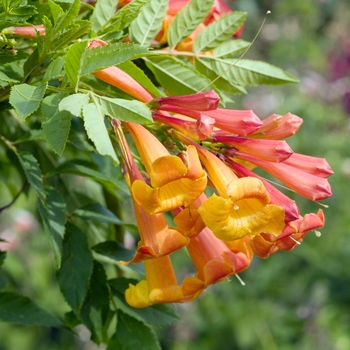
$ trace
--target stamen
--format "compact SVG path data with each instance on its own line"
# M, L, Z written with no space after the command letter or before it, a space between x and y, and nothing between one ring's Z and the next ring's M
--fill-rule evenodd
M242 286L245 286L246 285L244 281L242 280L238 274L235 274L235 277L238 279Z
M302 243L298 241L291 236L288 237L292 240L297 244L299 245Z
M314 230L316 237L321 237L321 232L317 230Z

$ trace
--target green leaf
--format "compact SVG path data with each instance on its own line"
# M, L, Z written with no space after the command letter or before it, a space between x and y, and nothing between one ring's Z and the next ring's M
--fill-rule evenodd
M150 46L151 41L154 39L161 29L163 20L165 17L168 6L168 0L152 0L142 8L141 12L137 18L131 23L130 28L130 33L132 40L138 43L143 46Z
M225 75L219 76L223 73L218 71L213 67L213 61L203 58L204 59L197 58L199 59L195 59L195 66L198 71L209 78L213 81L216 87L222 91L226 91L230 93L241 93L245 94L247 93L246 89L242 86L233 83L228 80Z
M18 83L19 81L15 79L13 79L9 77L4 73L0 71L0 81L2 81L12 83Z
M66 231L63 242L62 265L58 273L58 283L62 292L66 300L76 314L78 314L88 290L89 282L93 267L93 258L89 248L87 239L84 233L79 228L72 224L67 224Z
M45 203L45 193L43 184L42 175L39 165L35 157L31 154L23 151L18 151L17 155L20 162L30 185L35 189L40 200Z
M213 51L213 56L216 57L224 59L225 58L231 58L237 56L245 51L251 44L250 42L245 41L241 39L238 39L234 40L230 40L223 43L215 49Z
M164 94L160 91L157 88L149 78L144 72L142 69L141 69L131 61L126 61L126 62L119 64L118 67L128 74L138 82L153 95L156 97L164 96Z
M130 261L134 256L135 252L131 250L126 249L123 245L118 242L114 241L107 241L96 245L91 248L99 254L100 254L108 257L113 260L120 262L121 261ZM143 264L130 264L127 266L142 274L144 274Z
M202 75L192 67L185 64L176 58L169 56L154 56L152 57L144 58L148 66L154 74L159 83L163 86L166 92L171 95L183 95L196 93L205 87L209 85L211 81L206 77Z
M109 291L107 283L107 277L102 264L94 260L93 270L90 281L90 288L81 309L80 316L85 325L88 327L92 334L91 339L98 344L102 342L105 337L104 330L110 309L109 306Z
M226 63L216 61L213 62L213 66L217 72L221 72L225 71L224 78L235 84L242 85L252 85L254 86L262 84L271 84L276 85L292 83L297 83L300 81L289 73L284 71L280 68L274 66L264 62L242 59L238 61L233 59L232 60L226 59Z
M214 3L214 0L191 0L181 11L177 13L173 21L171 22L168 33L168 42L171 49L175 48L175 46L189 36L198 26L206 17L212 7Z
M120 186L118 181L114 178L106 175L92 168L90 163L88 164L81 164L76 160L72 161L69 161L62 164L58 167L52 172L45 175L48 177L63 173L68 173L90 178L104 185L110 186L113 188L119 188Z
M99 105L102 106L104 113L108 115L113 118L124 121L131 122L140 123L144 123L148 121L152 121L152 116L150 111L147 106L143 103L136 100L127 100L115 98L110 98L102 96L96 96L96 100L98 100Z
M133 318L119 310L118 313L118 318L117 329L116 334L112 338L107 350L123 349L124 350L161 350L161 348L154 333L152 329L147 326L142 322Z
M62 155L68 137L71 124L71 114L67 111L60 111L58 107L60 102L62 98L62 94L56 94L45 97L43 101L42 106L42 125L45 136L47 141L55 152L59 155Z
M61 30L63 30L72 23L77 16L78 16L80 8L80 0L74 0L74 1L71 7L64 14L60 13L60 16L58 16L56 25L55 25L54 29L56 33L60 31Z
M46 196L47 200L46 205L39 200L38 207L39 211L43 221L43 226L48 238L54 253L56 266L58 268L61 263L61 258L62 242L64 235L65 231L66 215L66 204L62 196L55 188L47 186L46 189Z
M104 120L105 118L103 108L99 104L95 103L90 103L83 106L84 126L88 136L93 142L98 152L102 155L108 155L118 164L119 162L116 154L107 131Z
M46 70L43 80L46 81L59 78L63 76L63 72L62 71L64 66L65 60L65 56L59 56L50 63Z
M96 32L111 18L116 11L117 3L118 5L118 0L107 0L103 1L98 1L96 2L94 10L90 18L90 20L92 23L92 29Z
M118 10L110 19L97 33L100 34L106 33L109 31L120 31L127 27L139 14L143 6L150 2L150 0L134 0L125 6Z
M84 58L87 42L83 41L81 42L77 42L70 46L67 53L64 65L65 72L72 86L77 90L80 74L81 76L81 68Z
M89 96L88 94L76 93L78 94L73 94L66 97L61 100L58 106L59 111L68 111L73 115L80 117L81 115L82 108L89 103Z
M69 26L62 32L57 36L54 39L51 43L50 47L50 51L47 55L56 56L57 54L57 50L61 49L70 44L74 41L80 38L81 36L89 31L91 24L90 22L83 20L75 22Z
M37 110L39 107L45 92L48 83L43 83L37 87L25 84L16 85L12 87L9 100L10 104L14 107L18 115L23 119L24 119Z
M199 33L194 42L193 49L194 52L203 51L208 51L214 49L224 42L231 38L232 36L237 30L245 21L247 13L238 11L234 11L212 23L206 27Z
M85 54L83 66L81 71L81 75L85 75L111 66L117 65L124 62L128 60L134 59L148 55L152 54L147 48L137 45L130 43L116 43L114 44L110 44L106 46L101 46L93 48L87 50Z
M121 225L123 224L123 221L122 221L117 217L107 208L99 203L92 203L75 210L73 213L73 216L77 216L87 220L93 220Z
M14 293L6 292L0 292L0 319L5 322L9 322L14 323L25 325L34 325L52 327L58 327L64 325L60 319L37 306L33 301L26 297Z
M134 308L127 304L125 297L125 290L129 287L129 283L134 285L139 282L134 279L120 278L116 278L108 281L111 287L111 291L116 298L114 300L118 308L132 317L151 325L160 326L167 326L179 321L179 317L176 312L173 305L171 304L154 305L150 307L138 309L139 308Z
M6 288L9 283L9 281L5 274L0 270L0 291Z

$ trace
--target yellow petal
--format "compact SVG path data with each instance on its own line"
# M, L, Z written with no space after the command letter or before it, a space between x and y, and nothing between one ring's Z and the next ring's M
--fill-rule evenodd
M131 284L129 284L129 288L125 291L125 298L128 304L133 307L138 308L143 308L147 307L151 305L149 298L149 294L148 287L146 280L142 280L135 286Z
M168 211L183 206L187 206L190 204L204 192L207 184L207 179L205 175L197 179L182 178L178 180L168 183L162 187L152 188L139 180L134 181L132 185L132 193L134 198L137 203L150 213L153 214Z
M183 294L180 286L176 285L172 285L164 288L157 288L152 290L149 295L150 302L153 304L170 303L177 302L181 302L183 299Z
M170 155L168 156L161 157L157 159L152 163L151 170L149 174L151 179L151 183L153 187L160 187L170 182L176 181L176 180L180 179L185 176L187 172L187 168L179 157Z
M190 237L194 236L200 233L205 227L205 225L202 219L197 210L197 209L190 208L186 208L180 212L174 219L174 223L175 223L179 231Z
M220 239L230 241L242 238L249 234L255 235L264 232L276 235L280 234L284 226L284 212L281 207L274 205L265 205L265 196L250 197L241 199L234 202L229 198L224 198L218 197L215 194L205 202L198 210L206 226Z

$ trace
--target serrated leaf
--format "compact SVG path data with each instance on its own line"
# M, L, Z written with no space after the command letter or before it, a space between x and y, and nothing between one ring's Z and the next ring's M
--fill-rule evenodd
M209 85L211 81L206 77L202 75L193 68L185 64L176 58L168 56L154 56L152 57L144 58L148 66L154 74L159 83L160 83L168 94L173 95L183 95L196 93L205 87Z
M62 71L64 66L65 58L64 56L59 56L51 62L47 68L43 79L44 81L48 81L54 79L56 79L62 76L63 75Z
M125 6L124 6L115 13L107 23L105 26L101 27L97 34L107 33L109 31L120 31L127 27L139 14L143 6L150 2L150 0L134 0Z
M112 338L107 350L114 350L118 349L129 350L161 350L161 348L154 333L152 329L147 326L142 322L133 318L119 310L118 313L118 318L117 329L116 333Z
M93 169L90 164L81 164L76 160L70 161L64 163L58 167L52 172L45 175L48 177L58 174L65 173L79 175L84 177L88 177L104 185L112 186L110 187L115 188L120 188L118 181L115 179L104 174L98 171Z
M93 267L93 258L89 248L87 239L84 233L79 228L72 224L67 224L66 231L63 242L62 263L61 267L58 273L58 283L67 303L71 306L74 312L78 314L88 290L89 282Z
M42 202L45 202L45 193L43 184L42 175L39 165L36 159L32 154L18 150L17 155L19 160L21 164L26 176L29 183L36 191L39 198Z
M132 317L151 325L160 326L166 326L170 325L179 320L179 317L176 312L172 304L168 304L154 305L150 307L138 309L139 308L134 308L127 304L125 297L125 290L129 287L129 283L134 285L139 282L134 279L120 278L116 278L108 281L111 287L111 291L116 298L114 300L118 308Z
M87 220L94 220L102 222L112 223L114 224L121 225L124 223L119 218L115 216L116 215L107 208L99 203L92 203L75 210L72 215L80 217Z
M46 205L39 200L38 207L39 211L43 221L43 226L46 234L47 234L49 241L54 253L56 266L57 268L61 265L61 261L62 241L64 236L66 219L66 204L62 196L55 188L51 187L46 187L46 196L47 200Z
M15 79L13 79L9 77L4 73L0 71L0 81L2 81L12 83L18 83L19 81Z
M240 85L250 85L254 86L262 84L271 84L276 85L292 83L297 83L300 81L289 73L284 71L280 68L276 67L265 62L242 59L238 61L233 59L232 60L226 59L226 63L215 61L213 65L216 71L225 71L224 76L227 79L231 82Z
M9 100L10 104L14 107L18 115L23 119L27 117L37 110L39 107L45 92L48 83L43 83L39 86L35 86L24 84L16 85L12 87Z
M99 254L106 256L113 260L118 261L130 261L134 256L135 252L131 250L126 249L123 245L118 242L114 241L107 241L96 245L91 248ZM127 266L144 275L144 269L143 264L130 264Z
M107 0L103 1L97 1L95 5L94 10L90 18L90 20L92 23L92 29L96 32L111 18L116 11L117 3L118 5L118 0Z
M57 4L54 1L50 0L48 2L48 3L52 17L54 21L55 24L61 16L62 16L63 12L62 8Z
M50 46L50 51L48 55L54 56L58 53L56 51L70 44L74 41L81 37L84 34L89 31L91 24L90 22L83 20L82 21L78 21L71 25L66 28L66 30L62 32L57 36L55 38L52 42Z
M116 154L107 131L104 120L105 116L101 106L96 103L90 103L83 106L84 126L88 136L93 142L98 152L102 155L108 155L118 164L119 162Z
M84 56L86 48L87 43L83 41L81 42L77 42L70 46L67 53L64 65L65 72L72 86L76 91L79 82L79 78L81 74L81 67L84 60Z
M221 73L217 72L213 66L212 60L202 59L199 58L195 60L195 66L198 71L209 78L213 81L216 87L223 91L226 91L230 93L241 93L245 94L247 93L246 89L242 86L235 84L231 83L225 76L221 76L220 77Z
M130 43L116 43L114 44L110 44L106 46L101 46L90 49L86 51L82 68L81 75L85 75L111 66L117 65L131 59L134 59L148 55L152 54L147 48L137 45Z
M80 6L80 0L74 0L71 7L63 14L61 12L59 17L58 15L57 22L54 28L55 32L59 32L59 31L64 29L71 24L78 15L79 14Z
M63 325L60 319L37 306L33 301L26 297L14 293L8 292L0 292L0 319L5 322L8 322L26 325L34 325L52 327L58 327Z
M109 309L109 290L107 284L107 277L103 265L96 261L94 261L93 270L90 281L90 288L81 309L80 316L82 320L92 333L91 338L95 343L101 343L104 337L104 328L108 317Z
M103 107L104 113L108 115L113 118L127 122L144 123L148 121L152 121L152 116L150 111L147 106L143 103L136 100L127 100L114 98L110 98L102 96L96 96L96 100L98 100L99 105Z
M194 42L193 47L194 52L202 51L206 52L215 48L230 38L244 22L248 13L237 11L235 11L222 17L216 21L212 23L206 27L199 33Z
M132 22L129 29L132 40L138 43L143 46L150 46L151 41L156 37L162 26L162 22L166 14L168 6L168 0L152 0L142 8L141 12L137 18Z
M168 34L168 42L171 49L175 48L175 46L189 36L198 26L206 17L212 7L214 3L214 0L192 0L180 11L176 15L174 19L171 23L169 27Z
M66 97L61 100L58 106L59 111L68 111L73 115L80 117L81 116L82 108L89 103L89 98L88 94L76 93L78 94L73 94Z
M234 40L230 40L223 43L219 46L213 50L213 56L216 57L224 59L225 58L231 58L236 56L244 52L251 44L251 43L241 39L236 39Z
M63 97L62 94L55 94L46 97L43 101L42 106L42 127L47 141L55 152L59 155L62 155L68 137L71 124L71 114L67 111L60 111L58 107L60 102Z

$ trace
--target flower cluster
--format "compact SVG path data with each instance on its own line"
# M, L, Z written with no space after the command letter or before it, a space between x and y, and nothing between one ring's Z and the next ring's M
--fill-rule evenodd
M135 123L123 123L124 128L114 120L113 125L121 148L141 238L135 256L129 263L145 262L146 279L136 285L130 285L126 292L126 302L135 307L146 307L154 304L172 302L187 302L193 300L208 286L240 272L248 267L254 254L264 258L279 250L290 250L296 247L310 230L324 227L324 216L322 210L315 214L301 215L295 202L252 171L257 166L270 173L295 192L309 199L316 201L330 197L331 191L327 177L333 173L326 160L294 153L284 139L294 134L303 122L300 118L290 113L283 116L273 115L261 121L252 111L229 110L219 108L219 97L213 90L190 95L154 98L147 103L153 112L155 123L150 131L143 126ZM198 273L184 279L181 285L177 282L169 254L185 246ZM123 133L123 129L131 135L148 176L141 176ZM173 214L176 227L168 227L163 213L169 211ZM162 143L153 131L158 128L160 132L166 132L170 140ZM213 189L209 198L205 192L208 187ZM171 145L171 155L164 144Z
M248 268L254 255L265 258L279 250L291 250L298 245L309 231L324 227L323 210L302 216L296 203L266 180L253 172L254 168L259 167L272 175L297 194L314 201L323 200L332 194L327 178L333 173L325 159L295 153L284 140L296 133L302 123L302 119L290 113L281 116L275 114L261 121L251 110L234 110L219 108L220 98L214 91L204 91L192 95L155 97L135 80L118 67L110 67L93 73L95 77L122 90L148 106L152 112L154 123L146 127L136 123L111 120L122 154L126 180L130 189L140 238L134 257L129 261L121 261L125 264L145 262L146 279L135 285L130 285L125 294L126 300L131 306L140 308L162 303L191 301L210 285L237 274ZM180 285L176 278L170 257L171 253L185 247L188 252L197 271L194 276L187 276ZM142 172L138 167L125 136L126 132L130 134L141 160ZM175 227L169 227L165 215L168 211L173 215ZM88 49L107 44L96 38L89 44ZM37 26L31 33L43 35L42 28Z

